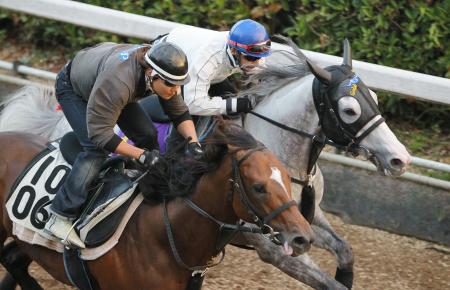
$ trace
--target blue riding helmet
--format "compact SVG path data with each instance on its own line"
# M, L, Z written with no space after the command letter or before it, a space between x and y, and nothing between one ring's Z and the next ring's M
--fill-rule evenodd
M228 42L229 46L236 49L240 52L246 55L252 56L257 58L266 57L271 54L271 42L268 34L265 28L259 23L250 19L247 19L236 22L238 23L234 24L229 33Z

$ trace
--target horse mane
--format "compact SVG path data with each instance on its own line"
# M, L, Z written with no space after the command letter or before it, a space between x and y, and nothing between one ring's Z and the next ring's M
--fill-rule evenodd
M143 178L141 188L151 188L151 194L147 194L143 189L143 194L153 199L158 199L162 196L170 198L187 196L194 192L197 182L203 175L217 170L220 166L225 156L229 153L228 148L228 144L237 150L244 149L249 149L257 147L260 143L240 126L218 116L214 120L214 126L211 132L202 143L202 147L204 151L204 156L201 161L185 156L184 150L178 151L164 155L162 165L157 169L149 173L149 178Z
M272 38L288 45L292 49L294 53L287 50L274 50L270 58L275 60L275 56L280 55L279 59L285 58L289 63L284 62L269 63L263 68L249 75L248 79L244 81L244 89L239 92L238 96L251 96L255 98L256 104L263 100L266 96L270 95L275 91L293 81L302 78L311 73L306 62L306 56L301 51L299 47L289 38L280 35L276 35Z

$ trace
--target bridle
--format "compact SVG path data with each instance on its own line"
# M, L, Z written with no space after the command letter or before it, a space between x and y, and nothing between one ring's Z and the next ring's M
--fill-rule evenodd
M232 178L229 180L231 184L231 189L229 193L228 198L229 202L233 203L233 197L235 192L239 193L240 200L245 207L246 207L247 211L252 218L254 223L257 225L263 234L268 234L269 239L273 242L279 245L283 243L278 238L279 233L274 231L269 224L270 221L283 212L283 211L296 204L294 200L287 202L275 209L271 212L265 215L261 215L259 211L249 198L242 180L241 174L239 169L242 163L250 157L254 152L265 150L265 147L258 147L253 149L248 150L244 156L238 161L233 154L232 161Z
M354 154L358 154L358 149L369 150L358 144L381 124L385 121L382 117L375 102L370 95L369 90L356 74L355 75L348 65L329 66L325 69L331 73L332 78L329 84L322 83L317 77L313 80L312 88L314 104L319 117L319 123L325 135L332 140L336 144L345 147ZM357 121L350 124L346 124L337 113L339 99L345 96L351 96L361 103L365 104L365 110L361 114ZM352 93L348 93L354 85L355 91ZM348 80L347 84L343 83Z
M197 266L188 266L182 259L177 250L175 243L171 225L168 215L166 197L163 201L164 215L164 222L170 246L176 261L179 266L193 272L192 276L199 274L203 276L208 268L214 267L222 262L225 255L224 247L233 237L236 233L241 232L262 234L267 238L278 245L282 244L283 240L279 232L274 231L272 227L269 225L270 221L290 207L296 205L295 199L285 203L271 212L265 215L261 214L255 205L250 200L244 185L240 171L240 167L250 156L256 152L266 150L262 145L257 147L250 149L238 160L235 153L245 149L239 149L231 153L232 167L232 175L229 180L231 187L226 199L232 206L234 194L238 192L240 200L255 223L258 227L245 226L243 221L239 221L235 224L228 224L217 219L201 208L188 198L184 198L184 202L196 212L206 218L216 223L219 227L220 236L225 231L231 231L232 234L218 240L219 247L216 245L217 254L221 254L221 259L217 262L210 262L205 265Z

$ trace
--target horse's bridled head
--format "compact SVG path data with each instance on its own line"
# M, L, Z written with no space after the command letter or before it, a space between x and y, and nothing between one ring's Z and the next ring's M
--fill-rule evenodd
M277 158L267 150L255 152L240 165L240 170L243 186L241 194L247 194L248 198L253 205L257 214L261 220L268 217L267 225L276 232L278 237L282 237L282 241L279 242L287 255L298 255L308 250L313 239L313 233L309 224L300 213L291 195L290 177L287 171ZM253 222L248 214L248 209L236 195L234 201L236 211L245 214L239 217L248 221ZM236 210L236 202L240 202L239 209ZM240 153L237 160L244 153ZM272 239L275 235L273 232Z
M358 76L349 70L349 68L342 65L329 69L335 79L341 77L346 73L347 77L338 84L331 88L328 92L332 107L337 113L337 118L341 125L351 138L364 148L364 151L369 153L368 157L377 167L378 171L383 175L398 176L404 173L411 157L402 143L400 143L394 134L383 120L380 112L378 108L378 101L376 93L370 90ZM347 141L352 140L347 137Z
M347 61L340 65L331 66L324 69L330 74L330 79L321 85L321 90L315 94L315 103L321 119L322 130L328 138L340 145L345 146L355 143L361 146L367 158L375 164L382 175L398 176L404 173L411 157L402 143L400 143L384 121L378 108L377 95L367 87L361 79L351 70L351 56L347 55Z

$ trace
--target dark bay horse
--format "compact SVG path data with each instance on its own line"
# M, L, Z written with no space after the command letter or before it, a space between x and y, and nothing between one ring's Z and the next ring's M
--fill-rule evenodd
M218 234L218 223L195 210L191 202L219 221L229 224L235 224L241 219L251 222L258 220L259 227L277 233L271 236L282 244L287 255L300 255L308 250L313 239L312 229L292 201L289 175L277 158L240 127L219 119L217 124L205 143L205 160L200 161L188 160L179 160L174 166L178 165L181 178L171 178L171 189L193 189L193 191L176 196L167 202L168 217L173 231L174 244L183 262L189 266L204 265L220 252L215 247ZM175 260L164 223L164 205L154 200L148 200L139 206L128 223L118 244L106 254L97 259L86 263L100 289L149 289L184 290L192 273ZM0 136L0 186L2 223L0 227L0 238L3 245L7 237L12 236L12 224L4 207L10 189L15 180L32 158L46 146L46 140L38 136L24 133L2 132ZM41 289L34 279L27 273L26 268L33 259L56 279L70 285L65 273L61 254L43 247L30 244L17 240L19 255L27 261L21 268L16 266L3 247L0 257L2 263L24 289ZM186 185L190 173L192 182Z

